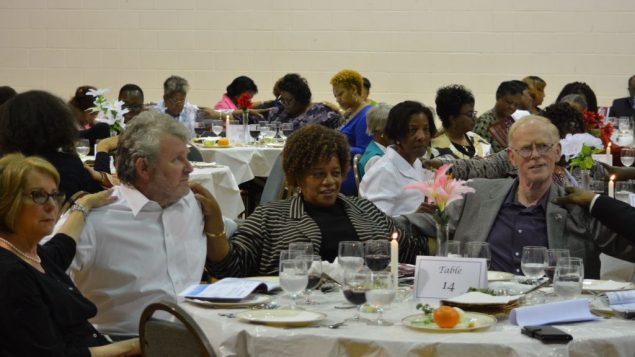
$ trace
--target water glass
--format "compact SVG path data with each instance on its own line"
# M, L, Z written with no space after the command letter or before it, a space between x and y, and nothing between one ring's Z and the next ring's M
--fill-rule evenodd
M571 299L581 294L584 276L582 259L578 258L562 258L558 261L554 275L554 293L559 297L565 299Z
M311 242L293 242L289 244L288 249L290 251L301 251L303 255L312 255L314 254L313 243Z
M212 124L211 128L213 133L217 136L218 136L223 132L224 126L224 122L221 120L212 120Z
M90 150L90 144L88 139L78 139L76 147L78 155L82 158L86 157L89 154Z
M527 246L523 248L521 260L521 269L523 273L532 283L537 279L541 277L545 274L545 270L548 265L548 256L546 247L538 246Z
M625 147L624 146L621 150L620 157L621 163L626 167L630 167L635 161L635 148Z
M487 242L466 242L465 256L469 258L481 258L486 259L487 263L487 267L489 271L491 260L491 253L489 245Z
M371 272L367 268L355 271L349 271L344 274L343 294L347 301L357 306L356 314L351 318L347 319L347 321L352 321L361 322L367 320L360 317L360 308L366 301L366 292L370 287Z
M375 271L380 271L384 270L389 266L390 262L390 242L386 239L382 239L380 240L372 240L365 242L365 256L366 264L370 270Z
M554 273L555 273L556 266L560 258L567 257L571 256L568 249L548 249L548 265L545 271L547 276L553 284Z
M281 138L285 139L289 137L288 136L292 134L293 130L293 124L291 123L282 123L280 126L279 135L280 133Z
M631 131L632 127L631 117L621 117L617 119L618 125L618 129L620 133L625 134Z
M308 284L308 270L306 261L301 259L289 259L285 260L281 260L279 267L279 280L282 289L290 295L292 300L291 309L296 309L296 301L298 294L306 288Z
M378 313L378 317L377 320L368 322L369 325L389 326L394 324L383 319L384 307L388 305L394 301L396 294L396 288L394 285L393 275L388 272L375 272L371 274L370 281L370 287L365 293L366 300L368 304L376 308Z
M364 246L362 242L356 241L340 241L338 247L338 261L339 265L343 267L345 273L358 271L364 264Z
M448 240L447 242L446 240L446 246L445 253L447 257L462 257L461 246L461 242L459 241Z

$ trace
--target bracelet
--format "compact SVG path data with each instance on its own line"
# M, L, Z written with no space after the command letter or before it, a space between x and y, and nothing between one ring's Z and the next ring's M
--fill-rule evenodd
M77 202L74 202L70 209L70 212L77 211L82 213L84 217L85 219L89 213L89 209L82 205Z
M205 233L208 238L214 239L224 237L226 235L226 231L224 229L221 233L215 234L207 232L205 232Z

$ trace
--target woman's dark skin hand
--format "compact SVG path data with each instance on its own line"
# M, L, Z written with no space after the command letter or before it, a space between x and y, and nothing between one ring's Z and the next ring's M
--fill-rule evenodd
M635 168L627 167L617 167L613 166L600 162L602 166L607 173L606 180L608 180L612 174L616 176L615 180L620 181L632 179L635 179Z
M574 187L566 187L565 190L567 192L566 196L559 197L555 199L555 203L559 205L570 204L575 204L584 207L588 208L595 195L594 192L587 191Z

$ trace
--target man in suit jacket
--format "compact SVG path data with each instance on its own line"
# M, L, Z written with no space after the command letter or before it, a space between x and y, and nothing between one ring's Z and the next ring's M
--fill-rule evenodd
M609 116L614 117L630 117L635 115L635 104L634 100L635 96L635 74L629 78L628 83L629 97L619 98L614 100L611 107L609 112Z
M599 256L600 252L626 260L635 261L635 245L607 228L580 206L571 204L560 206L552 202L565 194L564 189L553 183L552 176L555 165L561 154L557 129L548 119L538 116L527 116L514 123L509 131L509 159L518 171L518 179L474 179L470 184L477 192L465 196L463 200L455 201L446 208L452 227L456 227L453 240L466 241L489 241L492 254L491 266L493 270L502 270L521 275L520 264L523 246L545 246L551 248L566 248L570 250L570 254L584 259L586 278L599 278L600 266ZM432 226L431 216L410 216L411 220L429 233Z

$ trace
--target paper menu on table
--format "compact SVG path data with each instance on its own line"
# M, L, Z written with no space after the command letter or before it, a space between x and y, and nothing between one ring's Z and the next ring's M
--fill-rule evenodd
M227 301L232 301L244 299L254 292L268 292L280 287L279 283L270 282L266 282L248 279L234 278L225 278L212 284L199 284L190 286L179 294L179 296L204 300Z
M615 310L620 311L626 311L635 310L635 290L629 290L631 291L619 292L607 292L606 294L608 298L610 307Z

